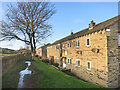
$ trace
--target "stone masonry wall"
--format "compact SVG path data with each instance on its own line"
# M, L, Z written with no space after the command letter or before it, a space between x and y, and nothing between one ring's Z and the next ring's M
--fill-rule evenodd
M61 48L63 49L62 52L63 50L62 54L62 57L66 57L66 68L69 69L79 77L80 77L80 78L93 83L108 87L108 68L107 51L107 40L106 31L104 30L97 32L87 35L80 37L67 41L63 42L62 45L64 42L65 48ZM59 59L60 57L60 49L55 50L55 46L59 46L61 44L58 44L54 45L47 47L49 48L47 52L48 52L47 55L50 56L54 56L54 59L57 58L57 62L60 63ZM87 61L91 61L91 70L87 70ZM79 40L80 42L80 47L78 48L76 48L75 44L76 40ZM89 38L90 38L90 45L88 48L86 45L86 39ZM92 49L95 48L99 49L99 53L96 53L92 52ZM79 59L80 61L80 67L77 67L76 64L76 59ZM72 64L68 64L68 58L71 58L72 60ZM71 42L71 48L69 48L67 47L67 43L68 43ZM77 54L77 51L82 51L82 54ZM65 55L65 52L67 52L67 55Z
M107 43L108 51L107 49L108 55L108 87L112 88L116 88L120 86L119 83L120 79L119 72L119 63L120 61L118 55L119 57L118 53L118 49L119 51L118 46L118 23L116 23L110 27L110 34L107 38L108 42Z
M36 50L36 54L40 56L42 56L42 48L40 48Z
M6 56L2 57L2 75L4 75L16 62L20 60L23 56L22 54L16 54L18 55Z
M68 49L64 50L69 54L65 55L63 54L64 57L71 58L72 60L72 65L68 64L67 63L67 58L66 61L67 66L66 68L70 69L70 67L73 73L74 73L82 79L83 79L90 82L104 86L105 86L107 87L108 83L107 85L108 78L107 57L107 39L105 30L97 32L81 37L71 40L72 42L72 47ZM91 61L91 70L87 70L87 61ZM88 48L86 45L86 38L90 38L90 45ZM76 40L79 40L80 42L80 47L78 48L76 48L75 43ZM95 48L99 49L99 53L96 53L92 52L92 49ZM76 59L79 59L80 61L80 67L77 67L76 64ZM82 51L82 54L77 54L77 51ZM68 40L67 42L69 42Z

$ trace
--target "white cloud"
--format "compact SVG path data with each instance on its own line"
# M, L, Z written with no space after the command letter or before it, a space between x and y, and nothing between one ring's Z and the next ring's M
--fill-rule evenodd
M13 41L4 41L0 42L0 47L5 48L13 49L16 50L20 49L20 48L25 46L24 42L18 41L19 40L15 40Z

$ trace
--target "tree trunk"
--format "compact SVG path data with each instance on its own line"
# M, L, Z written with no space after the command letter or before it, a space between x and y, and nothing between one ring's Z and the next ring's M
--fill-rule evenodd
M31 59L34 60L34 54L33 49L33 45L31 43Z
M31 48L31 59L34 60L34 52L33 47L32 38L30 38L31 44L30 42Z
M36 50L35 38L35 33L33 31L33 36L32 41L33 39L33 45L32 43L33 47L33 58L35 56Z

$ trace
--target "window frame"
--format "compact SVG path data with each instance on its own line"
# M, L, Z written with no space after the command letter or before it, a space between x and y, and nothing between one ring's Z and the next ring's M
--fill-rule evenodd
M72 64L72 59L70 58L66 59L68 60L68 64Z
M57 62L57 56L55 56L55 62Z
M67 44L67 48L71 48L71 42L70 42L68 43Z
M76 59L76 64L75 65L76 67L80 67L80 59ZM79 64L78 66L78 62L79 60Z
M91 70L91 61L87 61L87 70ZM88 63L90 63L90 68L88 68Z
M67 55L67 51L65 51L65 55Z
M119 63L119 75L120 73L120 61Z
M57 50L57 46L55 44L55 50Z
M76 40L75 44L76 48L79 48L80 46L80 40ZM78 43L79 41L79 45Z
M86 46L89 47L90 45L90 38L86 38ZM87 40L89 40L89 45L87 44Z
M59 44L59 49L61 49L61 46Z
M63 42L62 47L63 48L65 48L65 44Z
M118 45L120 48L120 34L118 34Z

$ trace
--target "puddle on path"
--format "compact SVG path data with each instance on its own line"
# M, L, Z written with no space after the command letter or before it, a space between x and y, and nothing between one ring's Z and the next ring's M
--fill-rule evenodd
M18 88L21 88L23 85L23 80L25 75L27 74L31 74L31 70L28 70L28 69L31 64L31 62L29 61L24 62L28 64L28 65L26 69L21 71L20 73L20 77L18 85Z

